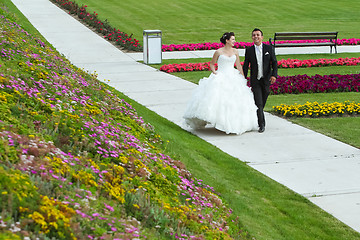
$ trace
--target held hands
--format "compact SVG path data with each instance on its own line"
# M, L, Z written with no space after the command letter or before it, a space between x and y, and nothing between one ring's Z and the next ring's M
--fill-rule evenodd
M244 74L239 70L238 69L238 73L245 78Z
M276 80L276 77L272 76L271 75L270 79L272 85Z

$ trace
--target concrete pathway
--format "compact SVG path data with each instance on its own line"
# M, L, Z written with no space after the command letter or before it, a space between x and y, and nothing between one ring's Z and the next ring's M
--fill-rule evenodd
M360 232L360 150L272 115L266 113L267 125L265 133L250 132L239 136L227 135L210 128L193 133L233 156L247 163L255 169L304 196L317 205L354 229ZM183 124L182 116L192 91L197 86L184 80L159 71L148 66L138 63L134 60L143 60L136 54L125 54L47 0L11 0L51 44L74 64L91 72L96 71L100 80L110 80L109 84L136 101L180 126ZM171 58L184 58L196 56L211 57L213 51L202 51L200 52L184 52L164 53L164 57ZM339 47L339 52L354 51L360 52L359 46L353 47ZM323 52L328 52L329 48L307 48L308 53ZM306 51L298 49L283 49L284 53L293 53L299 51ZM260 144L261 149L257 148Z

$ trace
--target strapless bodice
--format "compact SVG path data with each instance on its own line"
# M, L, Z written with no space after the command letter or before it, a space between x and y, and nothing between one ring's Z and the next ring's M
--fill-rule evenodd
M233 71L235 62L236 60L236 55L233 55L229 57L225 55L220 55L217 62L218 64L218 70L216 71L222 72Z

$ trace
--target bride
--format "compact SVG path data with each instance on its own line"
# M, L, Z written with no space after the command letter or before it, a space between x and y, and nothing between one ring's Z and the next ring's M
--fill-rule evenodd
M192 97L187 106L184 116L186 124L194 129L203 128L206 124L210 124L217 129L228 134L232 133L241 134L247 131L257 130L258 126L257 121L257 108L254 102L253 94L251 90L246 84L242 68L237 50L233 48L235 41L235 37L233 32L226 32L219 40L226 46L216 50L210 63L210 68L212 72L208 78L203 78L199 81L199 85L194 91ZM218 63L218 69L216 72L215 64ZM237 70L234 67L234 62L236 65Z

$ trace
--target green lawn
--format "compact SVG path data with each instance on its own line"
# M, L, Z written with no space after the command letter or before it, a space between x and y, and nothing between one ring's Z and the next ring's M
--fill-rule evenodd
M228 0L216 1L210 0L156 0L152 1L144 0L133 1L129 0L75 0L81 4L87 5L89 12L96 11L103 20L107 19L113 26L128 33L133 33L138 40L142 41L142 33L144 29L160 29L163 33L163 44L169 44L174 43L219 42L219 38L224 32L231 31L235 32L237 41L251 41L250 34L254 27L258 27L264 30L264 39L268 40L275 32L308 31L339 31L339 38L352 38L360 36L360 5L350 0L339 1L335 0L309 0L295 1L273 0L259 0L255 1L249 0L236 1Z
M346 117L324 118L297 118L295 117L288 120L321 133L358 148L360 148L360 128L356 126L360 126L360 116L355 117ZM266 111L272 112L272 106L276 106L282 104L287 104L291 105L295 103L302 104L306 103L307 101L312 102L316 101L320 103L327 102L343 102L348 100L360 103L360 92L344 92L342 93L327 93L305 94L297 94L275 95L270 95L265 108Z
M360 71L360 66L334 66L330 67L323 67L301 68L296 68L292 69L288 68L279 68L278 75L283 76L288 76L302 74L300 75L306 74L310 76L318 74L320 75L339 74L358 74ZM328 59L335 58L356 58L360 57L360 53L341 53L337 54L327 54L287 55L278 55L276 60L287 59L297 59L301 60L310 59L317 59L324 58ZM199 80L204 77L208 77L210 75L210 71L197 71L193 72L185 72L171 73L174 75L187 80L194 83L198 83ZM158 69L164 64L185 63L189 63L208 62L212 59L208 58L194 58L192 59L175 59L163 60L162 64L152 65L151 66ZM240 60L243 61L245 57L240 57Z
M12 0L1 0L0 3L0 7L4 9L6 11L12 13L12 17L19 23L21 23L21 25L24 29L28 29L28 32L33 35L39 38L44 42L47 42L43 36L39 33L37 29L35 29L32 25L27 19L16 7L11 1Z
M277 73L281 76L287 76L298 75L298 74L302 75L306 74L310 76L318 74L320 75L339 74L358 74L360 66L337 66L333 67L327 67L318 68L316 67L312 68L308 68L286 69L279 69ZM204 77L208 77L209 76L211 72L209 71L196 71L194 72L183 72L171 73L174 75L187 80L189 81L197 84L200 79Z
M121 94L124 99L132 104L146 121L152 124L165 141L169 141L166 150L169 155L183 162L193 174L215 188L229 204L239 219L244 230L249 232L252 239L263 240L305 240L324 239L328 240L351 239L360 239L360 235L314 205L306 199L258 172L237 159L223 152L209 143L185 131L173 123L159 116L141 105Z
M360 117L348 117L326 118L313 119L307 118L295 118L288 119L293 122L319 132L356 147L360 149L360 128L353 126L360 126ZM272 107L282 104L287 104L291 105L295 103L302 104L306 103L307 101L312 102L316 101L320 103L325 102L343 102L348 100L358 102L360 101L360 92L356 93L327 93L305 94L269 95L265 110L271 112L273 111ZM336 74L358 74L360 70L360 66L333 66L330 67L295 68L291 69L279 68L278 74L282 76L288 76L300 74L314 75L317 74L321 75ZM302 60L307 59L332 58L345 58L360 57L360 53L343 53L339 54L322 54L300 55L281 55L277 56L277 60L284 59L298 59ZM174 75L197 84L200 79L210 75L210 71L197 71L193 72L185 72L171 73ZM203 58L201 59L178 59L164 60L162 64L181 63L187 63L206 62L211 60L207 58ZM160 65L150 65L158 69L162 66ZM239 58L243 61L243 56Z
M231 1L226 0L221 2L213 1L168 1L158 0L149 2L144 0L134 1L124 0L120 1L108 0L101 1L87 0L76 0L87 5L104 19L108 19L114 26L126 32L134 34L141 41L142 29L159 29L163 31L163 43L218 42L219 35L226 31L235 31L238 41L251 41L250 32L256 26L264 30L266 40L276 31L340 31L339 38L351 38L359 35L360 29L353 24L359 25L359 6L355 6L349 1L342 2L336 1L289 1L285 4L281 1ZM167 149L168 153L185 163L193 174L211 184L217 189L238 215L244 229L257 239L358 239L359 235L300 196L255 171L236 159L224 153L211 145L192 135L133 101L126 99L133 104L144 119L153 124L161 136L169 142ZM353 126L358 126L359 118L341 118L324 122L316 119L294 120L302 124L360 147L358 133L351 139L346 139L352 135ZM344 94L315 94L270 96L268 106L279 103L290 103L311 100L330 99L339 101L357 99L360 94ZM328 68L298 69L290 71L282 69L278 72L282 75L303 74L357 73L359 67L332 67ZM296 55L298 59L315 58L327 58L360 56L360 54L327 54L307 56ZM193 73L176 73L182 78L196 82L204 76L208 76L210 72L195 72ZM209 61L209 59L165 61L163 63ZM259 12L254 5L268 5ZM295 56L283 56L279 58L294 58Z
M350 228L304 198L256 171L237 159L228 155L212 145L185 131L181 128L128 98L119 92L119 95L134 106L145 121L151 123L164 140L169 142L166 148L166 153L183 162L193 175L215 188L232 208L235 215L239 216L239 220L244 230L249 232L251 239L263 240L280 239L289 240L293 239L304 240L322 239L331 240L345 239L350 240L360 239L360 235ZM124 26L133 26L138 24L142 17L146 19L149 14L145 14L145 8L156 13L159 20L162 16L161 11L157 12L149 3L144 1L137 2L125 0L127 1L113 1L112 3L127 6L126 10L120 11L105 1L92 1L110 12L116 12L115 16L124 16L132 11L136 13L136 17L124 19L130 23L124 23ZM205 0L193 3L189 1L179 1L178 6L185 6L193 11L203 11L209 13L214 8L220 12L225 4L230 5L228 1L222 2L205 4ZM312 95L297 95L291 96L283 95L276 99L269 98L269 105L273 102L291 103L298 97L311 98ZM243 9L253 9L253 2L234 3L238 7L235 16L248 21L245 16L239 16ZM163 2L162 11L173 11L178 17L182 12L165 8L176 5L174 2ZM215 33L219 30L208 24L203 24L211 30L203 31L210 34ZM313 3L309 1L312 5L318 5L318 9L328 5L322 1ZM324 95L323 98L337 98L341 99L341 94ZM339 3L352 12L355 7L350 7L352 2L345 6L345 3ZM228 24L234 20L230 17L226 22L222 13L221 21ZM143 15L139 14L138 4L143 4ZM235 12L234 8L228 6L226 14ZM356 95L342 95L343 98L356 98ZM276 11L272 11L269 19L275 19ZM172 36L182 42L182 34ZM336 1L332 1L329 6L334 5ZM278 3L278 1L271 1L270 3ZM289 3L293 7L296 3ZM201 8L199 2L204 4ZM176 21L171 25L176 26ZM275 6L269 8L275 10ZM249 14L249 10L243 12ZM242 24L240 29L245 28ZM199 17L199 21L204 20ZM240 21L235 21L240 25ZM214 18L210 15L209 19ZM217 39L208 41L217 41ZM249 27L246 32L250 31Z

